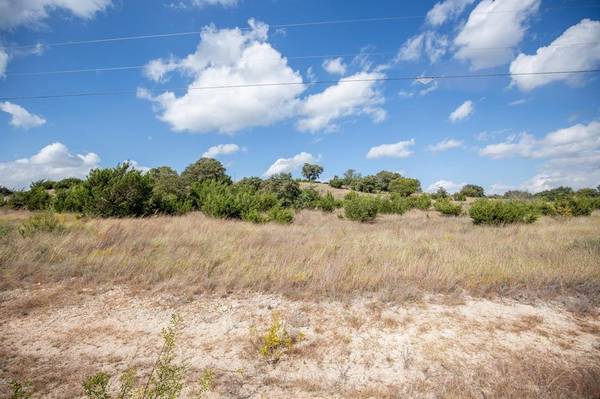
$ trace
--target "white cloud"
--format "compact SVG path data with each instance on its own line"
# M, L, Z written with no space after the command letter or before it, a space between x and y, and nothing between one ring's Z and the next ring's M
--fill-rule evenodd
M530 158L559 158L583 156L588 156L590 151L596 151L600 150L600 122L594 121L587 124L578 124L549 133L541 139L536 139L534 136L527 133L523 133L517 137L510 137L504 142L487 145L479 151L480 155L497 159L514 156L518 156Z
M524 104L528 102L529 100L530 99L523 98L522 99L518 99L513 101L508 104L511 106L516 106Z
M321 130L332 131L338 128L337 121L342 118L364 114L370 116L374 122L382 122L387 116L386 111L379 106L384 103L384 97L378 89L378 83L375 79L383 78L385 75L380 72L370 72L364 71L342 79L337 84L327 88L322 92L308 96L300 105L298 113L300 117L297 126L299 130L314 132ZM348 82L344 83L345 80L362 80L364 81Z
M191 7L195 7L202 8L208 6L221 6L227 8L235 7L239 4L239 0L189 0L185 1L181 0L182 1L168 3L166 6L170 8L181 9L186 9Z
M36 25L40 23L48 17L51 11L59 9L65 10L78 17L84 19L89 19L94 17L96 13L104 10L111 5L111 0L0 0L0 30L4 30L14 28L23 25Z
M436 192L439 188L443 188L449 193L454 193L460 190L463 186L467 184L468 183L456 183L452 181L448 180L440 180L435 182L429 186L428 187L426 191L431 192Z
M323 62L322 67L323 65L324 70L331 74L334 74L345 75L347 68L343 61L341 57L336 58L332 59L327 59Z
M542 0L505 0L501 1L489 0L482 0L471 13L467 21L454 40L454 44L458 47L455 57L460 60L468 61L474 70L488 68L504 64L511 60L514 55L514 48L521 42L527 29L529 18L536 13Z
M467 100L452 112L449 116L449 120L453 123L463 120L469 117L474 111L474 104L471 100Z
M202 157L215 158L220 155L225 155L232 154L244 149L236 144L218 144L220 145L211 146L207 151L202 154Z
M548 71L561 71L594 69L600 67L600 21L585 19L577 24L570 27L559 37L548 46L539 48L534 55L519 54L509 67L512 75L512 83L524 91L529 91L552 82L563 81L571 85L577 85L583 83L583 76L576 74L526 75L517 75L521 73L534 73Z
M10 124L15 127L24 129L28 129L37 127L41 126L46 123L46 120L40 116L31 113L24 108L16 104L7 101L0 104L0 110L5 112L11 115Z
M453 139L446 139L439 142L434 145L430 145L428 148L429 151L434 152L439 152L448 150L456 148L460 148L463 146L463 142L459 140Z
M442 57L447 51L449 43L448 39L445 35L441 35L433 31L426 31L407 39L400 49L395 59L396 62L405 61L419 61L423 54L426 54L432 64L434 63Z
M377 146L371 148L368 152L366 156L368 159L372 159L385 157L396 158L404 158L409 156L414 153L408 148L415 144L415 140L412 139L407 141L401 141L397 143L389 144L384 144Z
M281 173L290 173L298 169L304 165L304 163L315 163L319 161L319 158L313 156L311 153L302 152L297 154L291 158L280 158L275 161L268 169L264 174L266 176L270 176Z
M443 24L447 21L454 18L462 13L466 7L472 4L475 0L447 0L436 3L434 6L427 14L427 20L428 24L435 26L439 26Z
M576 188L591 186L595 187L600 180L600 122L594 121L587 124L578 124L551 132L539 140L526 132L517 137L512 137L501 143L489 145L480 150L480 155L498 159L514 156L547 160L542 166L541 171L527 181L516 187L496 185L496 187L524 189L535 192L563 185L567 185Z
M73 155L64 144L57 142L44 147L36 154L29 158L18 159L14 161L0 163L0 184L7 187L20 189L28 186L31 182L42 179L48 179L57 180L68 177L85 177L91 169L98 167L100 160L99 156L94 153L88 153L84 155L79 154Z
M6 51L2 48L0 46L0 78L4 78L6 69L8 62L8 55Z
M187 93L180 97L169 91L153 97L145 90L139 91L139 96L154 101L158 106L159 119L171 125L173 130L199 133L213 131L224 133L233 133L242 129L257 126L267 126L293 115L298 102L297 97L305 89L300 73L291 69L284 57L267 42L268 25L249 20L250 29L244 32L240 28L219 30L212 26L206 27L202 30L200 42L196 51L181 61L152 61L147 69L155 72L150 74L155 79L162 79L168 71L175 69L193 77L193 81L189 86ZM194 90L193 87L244 85L250 85L277 82L298 83L289 85ZM158 66L161 62L166 65L162 70Z

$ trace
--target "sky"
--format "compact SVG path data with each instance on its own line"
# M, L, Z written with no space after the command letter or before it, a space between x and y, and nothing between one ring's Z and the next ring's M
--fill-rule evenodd
M447 0L441 1L273 0L0 0L0 185L20 189L35 180L85 176L92 168L114 166L129 159L139 169L168 165L179 171L203 156L219 159L234 179L288 172L298 176L304 162L322 164L324 181L351 168L365 175L388 169L420 180L424 190L434 191L441 186L453 193L466 183L482 185L489 194L514 189L536 192L558 186L597 187L600 182L600 73L554 73L600 70L600 1L585 0Z

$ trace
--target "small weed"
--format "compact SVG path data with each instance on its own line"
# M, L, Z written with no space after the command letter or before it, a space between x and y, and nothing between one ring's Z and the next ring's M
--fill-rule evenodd
M92 399L109 399L108 386L110 381L110 377L107 373L103 372L99 372L86 379L83 383L83 389L85 394L87 398Z
M10 399L29 399L32 395L32 386L31 382L27 381L23 382L15 381L11 381L10 385L12 392Z
M271 363L275 363L279 361L283 355L293 348L294 345L300 342L303 338L303 334L299 334L294 337L287 331L284 324L279 316L275 312L272 316L272 322L266 332L255 340L255 345L261 357ZM257 335L255 331L253 335Z
M207 393L213 390L215 385L215 374L213 368L205 368L202 373L198 381L198 388L195 392L195 396L199 399L204 397L205 393Z

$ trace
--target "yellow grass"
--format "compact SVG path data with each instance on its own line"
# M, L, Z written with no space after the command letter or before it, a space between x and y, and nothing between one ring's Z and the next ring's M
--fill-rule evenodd
M244 222L211 219L197 213L176 217L161 217L141 219L96 219L78 220L72 216L63 216L68 227L63 233L40 233L24 239L14 231L0 241L0 274L4 289L30 283L77 280L86 284L128 284L139 287L183 290L196 293L243 291L273 292L296 296L346 297L356 293L377 293L387 300L410 299L422 293L444 293L465 292L481 296L498 295L509 296L556 297L562 295L578 295L597 305L600 295L600 214L585 218L558 219L544 218L531 225L500 227L474 226L468 217L446 218L434 213L415 210L404 215L379 217L375 224L361 224L340 219L336 215L307 211L300 212L292 225L256 225ZM0 223L18 224L24 213L5 211L0 215Z

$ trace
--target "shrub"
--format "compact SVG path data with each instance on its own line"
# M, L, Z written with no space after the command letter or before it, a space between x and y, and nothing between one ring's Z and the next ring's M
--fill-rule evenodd
M319 199L317 206L319 209L325 212L332 212L336 209L337 205L337 202L332 194L328 192L323 196Z
M432 200L431 202L431 198L427 193L426 195L425 193L418 196L414 196L408 197L408 200L411 208L416 208L422 210L428 210L431 206Z
M434 194L432 194L432 198L438 200L436 199L441 199L448 198L448 194L447 190L443 187L440 186Z
M310 188L302 189L296 201L295 206L300 209L313 209L317 207L320 199L320 195L316 189L312 187L308 187Z
M376 219L378 211L378 204L374 199L363 196L355 196L345 201L344 206L345 217L352 220L363 222L370 222Z
M530 203L515 200L505 201L499 200L479 199L472 204L469 210L469 214L475 224L486 224L499 225L513 223L531 223L538 219L538 213L534 206Z
M242 219L249 222L254 223L260 224L268 222L269 220L267 216L255 209L253 209L248 212L242 215Z
M562 197L555 201L554 206L556 210L556 213L562 216L588 216L592 214L593 208L593 204L591 199L587 197L572 196L570 197Z
M211 158L202 158L185 168L181 175L183 182L186 186L190 186L194 183L200 183L209 180L231 184L231 178L225 174L225 169L222 164L218 160Z
M262 191L269 193L273 193L278 199L284 207L291 207L296 201L301 192L298 182L292 179L292 175L283 173L274 175L265 181L263 186Z
M152 188L149 204L149 209L153 212L157 212L169 214L177 214L182 213L187 210L186 203L186 199L183 182L174 169L166 166L150 169L148 175Z
M240 189L249 190L253 192L256 192L260 190L264 183L262 179L258 177L245 177L240 180L237 182L233 184L236 189Z
M137 170L131 168L130 164L126 162L114 168L99 169L95 169L91 171L84 185L89 189L90 197L90 202L87 210L93 214L104 217L142 216L149 213L149 200L151 195L152 189L150 177Z
M374 193L378 191L380 187L377 178L374 176L365 176L363 177L355 178L350 185L352 189L357 191L369 193Z
M203 184L204 195L201 208L202 212L209 216L219 218L238 218L242 216L239 208L240 202L236 203L236 199L227 184L215 181L208 181Z
M301 333L296 336L292 336L286 329L284 324L277 314L273 314L271 324L265 333L259 336L258 335L255 328L252 329L252 332L255 337L253 343L261 357L269 362L274 363L278 362L284 354L292 348L292 347L303 339L303 335Z
M43 212L31 216L19 226L19 233L24 237L31 236L38 232L49 232L60 231L64 229L64 225L59 221L53 213L49 212Z
M304 163L302 170L302 174L307 180L312 181L316 181L323 171L324 170L322 166L315 164Z
M293 212L289 209L285 209L280 207L274 207L269 210L268 215L268 220L281 224L290 224L293 222L294 216Z
M0 195L7 196L11 195L13 192L13 191L4 186L0 185Z
M102 372L98 372L84 381L83 386L84 393L88 399L109 399L108 386L110 380L110 376L106 373Z
M463 186L460 191L459 193L467 197L484 197L485 195L483 187L476 185L472 184L468 184L464 186Z
M339 176L334 176L334 177L330 179L329 184L331 187L336 188L342 188L344 184L344 180L338 177Z
M466 201L466 197L463 193L459 192L457 193L456 193L452 196L455 201L462 201L460 202Z
M67 189L58 189L54 198L53 205L54 209L58 212L85 212L91 203L91 196L89 191L84 184L79 184L71 186Z
M51 198L47 191L43 186L44 185L40 185L32 188L32 189L25 193L25 204L27 209L32 211L37 210L43 210L47 209L50 205Z
M535 198L541 198L549 201L553 201L557 200L561 198L569 197L573 194L573 190L569 187L560 186L560 187L554 189L546 190L540 192L535 194Z
M462 206L459 204L453 204L450 200L446 199L441 199L434 202L434 207L437 211L446 216L459 216L462 212Z
M27 192L23 191L14 191L7 202L8 206L13 209L21 209L26 208L27 198Z
M402 178L402 177L399 173L395 172L385 171L386 170L378 172L375 176L377 180L379 188L379 190L384 191L390 191L390 187L389 187L391 182L396 179Z
M54 189L67 189L73 186L83 183L82 179L72 177L70 178L66 178L59 181L54 184Z
M400 177L391 181L389 185L389 191L396 193L403 196L408 196L415 193L419 192L421 189L420 180L416 179Z

